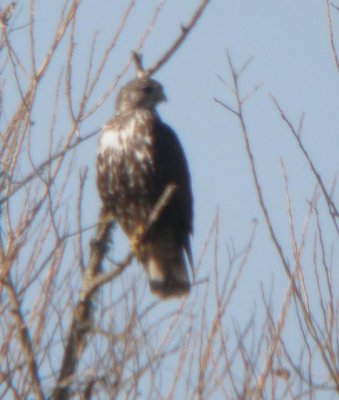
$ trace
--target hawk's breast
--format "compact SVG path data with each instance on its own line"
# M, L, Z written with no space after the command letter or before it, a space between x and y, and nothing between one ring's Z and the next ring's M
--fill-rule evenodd
M104 127L99 140L97 168L97 180L100 193L106 204L111 204L118 216L132 216L138 219L141 217L146 218L153 206L152 195L154 191L155 179L153 122L149 119L149 114L141 111L127 116L116 117L113 121Z

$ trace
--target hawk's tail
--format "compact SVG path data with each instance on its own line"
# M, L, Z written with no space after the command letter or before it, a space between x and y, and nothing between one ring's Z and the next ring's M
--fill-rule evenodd
M148 275L151 290L156 295L162 298L179 297L189 294L190 288L190 283L187 268L187 264L185 258L184 249L176 244L168 242L164 243L165 242L160 243L156 240L148 243L148 255L147 260L143 263Z

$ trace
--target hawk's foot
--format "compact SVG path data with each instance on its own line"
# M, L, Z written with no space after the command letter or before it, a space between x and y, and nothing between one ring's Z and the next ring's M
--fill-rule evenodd
M138 252L140 249L140 245L145 232L145 229L143 225L142 224L138 224L135 229L133 234L130 239L130 245L131 249L134 254L138 254Z

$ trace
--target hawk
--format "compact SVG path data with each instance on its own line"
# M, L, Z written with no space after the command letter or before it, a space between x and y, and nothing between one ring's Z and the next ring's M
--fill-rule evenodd
M102 129L99 140L97 160L97 186L102 202L103 210L112 214L128 237L133 252L147 273L151 290L155 294L162 298L177 297L187 294L190 289L186 258L192 266L192 258L190 244L190 236L192 232L193 204L190 175L185 155L177 136L171 128L161 120L155 108L159 103L166 100L162 85L156 81L147 77L143 77L128 82L120 91L116 99L115 116ZM138 244L138 235L148 224L151 212L169 184L175 185L174 193L153 223L149 227Z

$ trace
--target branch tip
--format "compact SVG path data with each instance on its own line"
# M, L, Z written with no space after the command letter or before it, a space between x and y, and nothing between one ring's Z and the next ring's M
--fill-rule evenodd
M142 78L147 77L147 73L144 69L142 61L142 54L135 51L133 51L132 54L132 59L135 65L136 70L136 74L138 78Z

